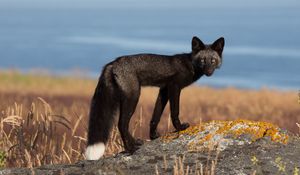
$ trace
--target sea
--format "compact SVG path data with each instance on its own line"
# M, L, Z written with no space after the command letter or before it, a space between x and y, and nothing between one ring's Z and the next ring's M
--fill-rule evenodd
M252 89L266 88L284 90L300 90L300 2L295 0L288 0L284 1L274 0L261 1L257 0L250 1L230 0L226 1L216 0L210 1L192 0L188 1L170 0L88 0L84 1L78 0L47 0L43 1L37 0L0 0L0 70L12 69L27 72L34 70L46 70L54 74L73 74L74 70L81 70L92 78L97 78L105 64L120 56L141 53L151 53L171 55L181 53L191 52L191 40L193 36L197 36L205 43L212 43L221 36L225 38L225 44L222 68L215 71L214 76L201 78L197 83L199 85L210 86L218 88L229 87Z

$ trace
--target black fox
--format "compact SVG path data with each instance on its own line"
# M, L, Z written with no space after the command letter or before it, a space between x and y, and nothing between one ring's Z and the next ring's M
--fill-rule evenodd
M160 120L161 115L167 102L170 101L171 117L173 125L177 131L183 130L189 127L189 123L181 123L179 119L179 103L180 93L182 89L199 79L202 75L211 76L216 68L220 68L222 61L222 53L225 42L223 36L210 45L205 45L198 37L192 37L192 53L186 53L170 56L151 54L142 54L122 56L111 62L106 65L103 70L91 102L88 136L88 140L86 152L87 159L92 160L99 159L104 154L105 148L113 122L114 115L119 114L118 126L124 145L126 151L132 153L137 150L142 143L142 140L135 140L129 132L129 123L137 105L140 94L141 86L156 86L160 88L156 102L150 125L150 138L153 139L160 137L157 131L157 126Z

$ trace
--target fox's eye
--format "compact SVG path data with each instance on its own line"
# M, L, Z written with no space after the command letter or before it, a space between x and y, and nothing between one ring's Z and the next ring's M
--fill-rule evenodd
M204 59L201 59L201 63L204 64Z
M212 59L212 60L213 65L216 61L215 59Z

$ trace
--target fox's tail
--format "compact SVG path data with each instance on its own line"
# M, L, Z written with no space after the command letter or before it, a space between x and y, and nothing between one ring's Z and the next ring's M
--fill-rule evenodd
M96 160L103 156L105 149L105 145L108 139L110 131L112 127L114 115L117 110L119 106L118 90L113 76L112 69L112 65L106 65L101 75L93 97L91 103L90 113L89 115L90 119L89 120L88 137L87 146L85 154L87 160Z

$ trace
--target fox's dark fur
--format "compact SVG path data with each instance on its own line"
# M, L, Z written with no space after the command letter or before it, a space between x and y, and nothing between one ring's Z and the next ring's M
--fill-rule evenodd
M216 68L219 68L222 62L222 54L225 41L222 37L217 40L212 44L206 46L198 37L193 37L192 42L192 52L170 56L150 54L140 54L136 55L122 56L109 63L104 67L94 94L91 104L88 137L88 146L101 142L106 143L112 126L114 114L119 114L119 119L118 126L126 151L133 153L143 143L133 138L129 132L129 125L130 119L135 110L140 94L141 86L156 86L160 88L156 102L150 125L150 138L154 139L158 137L157 128L162 113L167 102L170 101L171 116L173 125L177 131L183 130L190 126L188 123L181 123L179 119L179 103L180 93L183 88L191 84L197 80L203 75L211 76Z

